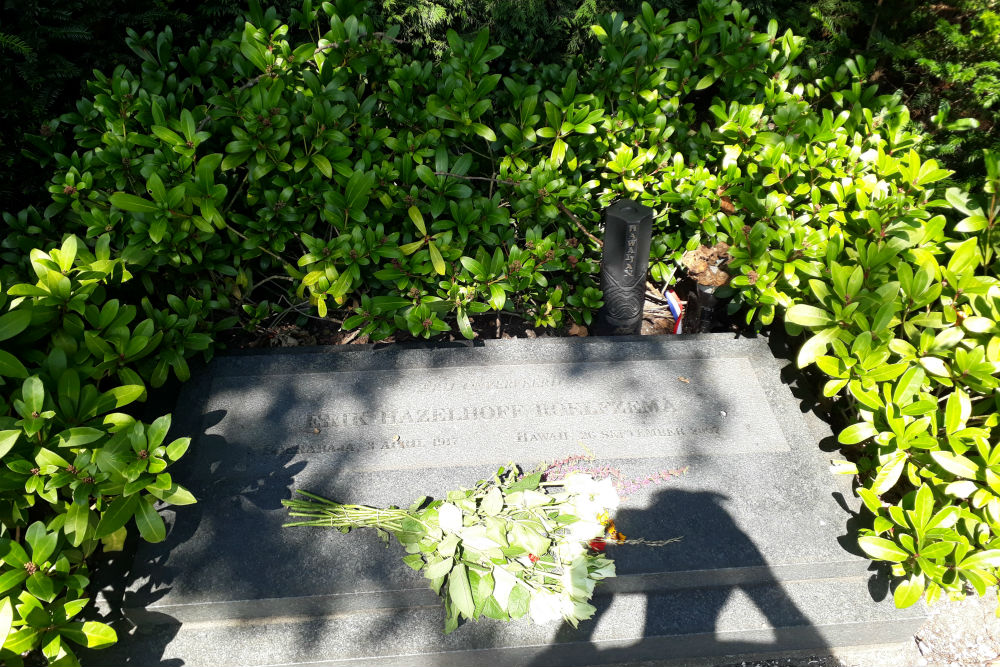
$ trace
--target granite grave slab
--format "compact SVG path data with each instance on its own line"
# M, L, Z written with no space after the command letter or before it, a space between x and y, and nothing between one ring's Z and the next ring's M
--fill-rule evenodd
M438 600L418 575L402 564L400 547L385 549L372 533L280 528L286 516L279 502L298 487L343 501L375 505L408 505L414 498L472 484L510 462L528 466L584 453L638 481L685 469L665 482L641 484L623 503L616 521L625 534L653 539L681 536L681 543L657 548L624 545L613 549L619 575L600 590L604 612L581 636L540 629L507 630L492 622L464 627L446 641L464 650L514 650L545 656L552 641L584 648L593 644L654 647L675 637L713 637L728 631L754 645L798 627L797 641L817 647L831 641L849 641L851 623L883 628L886 641L910 633L923 612L898 613L872 601L866 587L868 560L852 552L845 525L856 507L847 479L828 473L828 456L816 444L830 432L803 412L780 377L782 362L775 360L763 339L739 340L716 334L674 337L515 340L420 348L362 346L221 357L185 388L175 414L175 432L194 437L189 453L174 475L199 497L199 504L164 512L171 530L165 543L140 546L124 606L142 631L158 624L182 624L171 653L206 632L256 627L263 633L299 632L307 624L337 634L315 642L350 641L344 632L382 638L382 647L336 658L385 665L387 656L435 653L408 632L389 640L383 628L415 615L438 621ZM667 627L647 613L637 630L628 599L662 610L657 619L679 613L691 623ZM833 600L858 610L823 626ZM801 593L823 609L800 608L790 601ZM287 654L279 660L308 662L303 654ZM438 657L414 664L454 664ZM135 651L153 651L137 637ZM208 664L230 664L217 655Z

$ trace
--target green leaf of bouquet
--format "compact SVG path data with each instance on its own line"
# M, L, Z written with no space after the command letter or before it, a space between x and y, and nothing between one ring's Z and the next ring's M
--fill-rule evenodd
M512 619L517 619L523 617L528 613L530 601L530 593L524 586L517 584L511 590L508 602L507 609L509 614Z
M480 509L482 513L488 516L495 516L500 513L504 506L503 495L499 487L493 486L487 493L480 505Z
M520 480L507 487L507 492L509 493L526 490L533 490L537 488L541 480L541 471L524 477Z
M448 578L449 596L453 603L460 612L468 618L473 618L474 612L474 604L470 584L466 567L463 563L458 563L452 570Z
M474 618L478 620L482 613L486 603L492 596L494 588L494 579L490 573L480 573L470 568L469 572L474 604Z
M447 597L445 600L445 610L446 616L444 628L444 634L447 635L457 629L459 620L459 610Z
M487 617L495 620L508 621L509 617L506 611L502 608L493 596L491 595L486 601L483 607L482 613Z
M445 576L449 574L454 566L454 558L448 556L447 558L439 559L429 563L428 564L424 572L424 576L429 579L433 579Z
M403 562L412 569L419 572L424 566L423 556L419 553L413 553L403 557Z

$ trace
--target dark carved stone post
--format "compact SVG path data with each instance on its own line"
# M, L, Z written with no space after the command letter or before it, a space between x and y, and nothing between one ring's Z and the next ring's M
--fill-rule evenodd
M608 207L605 212L604 242L601 275L601 286L604 304L598 313L596 333L600 335L623 335L638 334L641 328L646 280L651 241L653 209L634 201L622 200Z

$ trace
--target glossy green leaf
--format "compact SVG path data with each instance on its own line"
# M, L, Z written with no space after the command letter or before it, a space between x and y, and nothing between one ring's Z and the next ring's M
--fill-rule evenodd
M909 558L910 554L891 540L873 536L861 536L858 541L859 545L865 553L875 560L883 560L893 562L903 562Z
M151 213L159 210L157 204L141 197L122 192L115 192L110 197L110 201L112 205L124 211L143 213Z
M899 583L894 592L894 603L897 608L906 608L911 606L920 600L923 594L925 586L925 579L923 574L914 574Z
M11 631L14 618L14 612L13 605L9 597L5 597L0 602L0 646L4 646Z
M92 443L106 436L105 432L95 428L87 427L74 427L61 432L56 437L58 447L78 447Z
M42 521L36 521L29 526L25 533L25 539L31 548L31 561L37 565L42 566L54 552L58 543L58 533L55 532L49 533Z
M849 426L840 432L838 439L839 443L850 445L857 444L877 434L878 432L874 425L868 422L861 422Z
M103 538L115 532L127 523L135 513L140 499L138 493L128 496L120 496L113 501L102 514L95 533L95 537Z
M188 437L183 437L175 440L168 445L166 449L167 455L172 461L176 461L182 457L189 447L191 439Z
M964 456L957 455L951 452L941 451L934 451L929 454L936 463L949 472L957 476L972 480L976 479L976 475L980 469L979 465Z
M22 308L0 315L0 341L9 339L19 334L27 328L31 321L32 315L31 310L27 308ZM3 374L10 376L6 373Z
M28 376L28 372L26 368L17 357L4 350L0 350L0 377L6 377L19 379L23 379Z
M0 594L1 594L19 585L28 577L28 573L23 569L15 569L13 570L9 570L0 575Z
M152 487L147 488L150 494L167 503L173 505L187 505L196 503L197 501L194 495L185 488L173 482L168 489L163 489Z
M9 430L0 431L0 459L4 456L12 449L23 432L19 429Z
M435 244L432 242L428 244L428 248L432 264L436 272L440 275L444 275L446 272L446 265L442 256L439 250Z
M45 573L39 571L29 576L25 581L25 587L30 594L44 602L51 602L54 600L56 593L53 580Z
M1000 549L992 549L975 552L962 560L959 564L959 568L1000 568Z
M414 205L409 207L408 211L408 215L410 219L416 227L422 236L426 236L427 234L423 216L418 207Z
M872 492L878 495L882 495L894 486L902 473L906 463L906 456L905 452L897 450L890 457L879 469L878 473L871 487Z
M311 155L311 160L314 166L322 173L325 178L332 179L333 175L332 167L330 161L325 156L317 154Z
M143 539L152 543L162 542L166 535L166 530L164 522L154 507L151 499L146 496L142 496L136 506L135 518L136 524Z
M117 634L112 627L104 623L93 621L86 622L74 622L66 624L60 628L62 635L68 639L82 646L95 649L107 647L117 642Z

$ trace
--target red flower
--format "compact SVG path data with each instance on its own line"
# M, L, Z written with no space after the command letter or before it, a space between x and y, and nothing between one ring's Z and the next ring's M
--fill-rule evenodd
M528 556L532 564L537 563L539 559L539 557L533 554L529 553Z
M588 545L591 550L598 552L604 552L606 547L606 542L604 538L595 538L590 541Z

